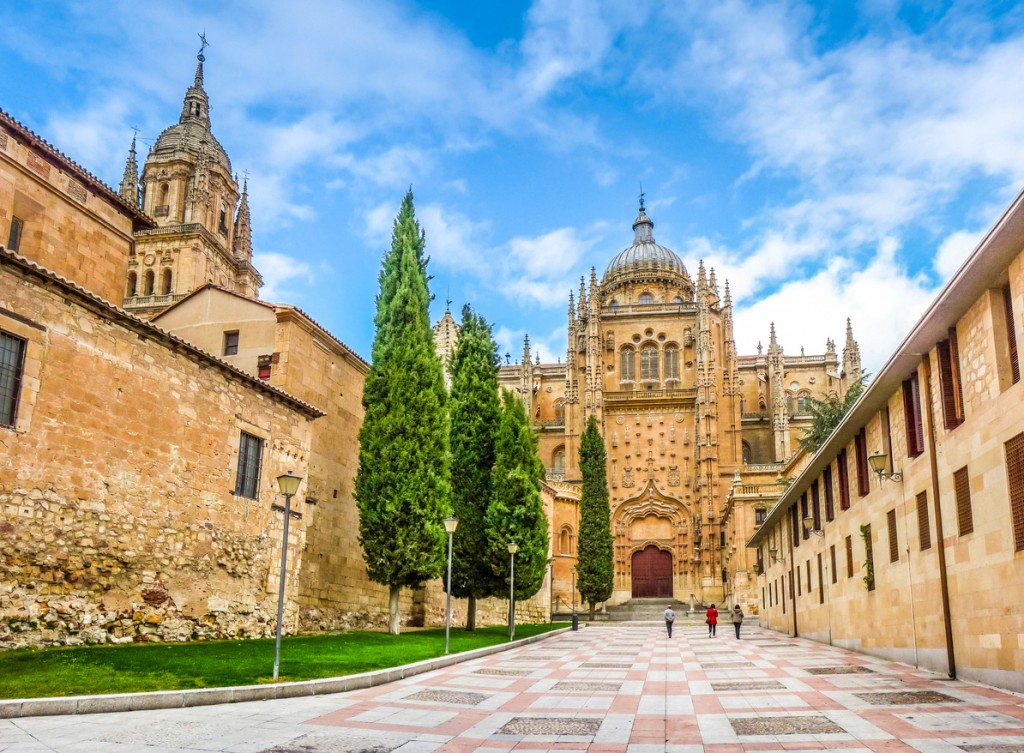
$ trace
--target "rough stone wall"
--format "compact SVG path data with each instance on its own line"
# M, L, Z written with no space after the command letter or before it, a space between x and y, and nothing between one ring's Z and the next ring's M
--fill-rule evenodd
M275 477L290 468L304 476L311 434L310 420L296 405L179 347L168 347L158 333L137 332L112 310L86 301L57 283L42 283L5 264L0 267L0 327L28 341L21 405L15 430L0 427L0 538L5 556L0 563L0 645L10 646L124 640L182 640L195 637L265 636L271 633L276 605L282 514L270 510L277 497ZM243 430L266 440L257 501L234 496L239 439ZM305 542L304 523L293 521L289 543L289 598L293 598ZM295 610L289 610L286 625L295 625Z
M123 302L128 252L131 246L132 221L124 209L86 187L52 161L20 141L17 134L0 126L0 240L6 244L12 217L18 217L24 224L18 253L79 284L116 305Z

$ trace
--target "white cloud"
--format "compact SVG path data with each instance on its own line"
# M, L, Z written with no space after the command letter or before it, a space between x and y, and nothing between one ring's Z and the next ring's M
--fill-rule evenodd
M260 292L261 299L273 302L293 301L302 297L293 290L295 282L310 285L316 281L310 265L292 256L274 252L253 252L253 263L261 272L265 284Z
M944 281L949 279L959 268L984 237L987 231L966 231L962 230L953 233L944 240L939 246L934 261L934 268Z

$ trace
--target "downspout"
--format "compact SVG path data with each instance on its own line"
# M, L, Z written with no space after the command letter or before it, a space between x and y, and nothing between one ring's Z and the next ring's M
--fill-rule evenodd
M943 528L936 452L935 425L935 413L932 399L930 353L922 358L926 401L929 416L928 425L928 438L932 496L938 542L937 552L940 580L940 587L946 643L948 668L949 679L956 679L956 669L950 609L949 593L945 552L945 540Z
M787 526L790 526L789 544L790 542L789 551L790 581L789 586L790 590L793 626L793 637L799 637L797 616L796 589L794 578L795 566L795 550L792 530L791 521L787 521ZM785 598L785 592L782 597Z

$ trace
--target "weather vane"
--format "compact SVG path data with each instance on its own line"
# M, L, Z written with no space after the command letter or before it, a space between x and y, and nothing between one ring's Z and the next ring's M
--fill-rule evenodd
M642 181L640 184L640 201L639 199L640 207L643 208L644 206L644 198L645 194L642 187Z
M204 60L204 52L205 48L209 46L206 37L205 30L204 28L204 32L198 35L201 41L201 47L198 56L200 60Z

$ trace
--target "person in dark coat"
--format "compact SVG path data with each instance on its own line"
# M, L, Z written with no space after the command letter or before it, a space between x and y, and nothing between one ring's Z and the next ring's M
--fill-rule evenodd
M716 628L718 616L718 612L715 607L715 603L711 605L706 612L706 622L709 628L709 637L716 636Z
M731 614L731 618L735 628L736 634L736 638L740 639L740 631L744 617L744 614L739 604L735 604Z
M664 617L666 625L668 636L670 639L672 636L672 629L675 617L675 613L670 604L664 612Z

